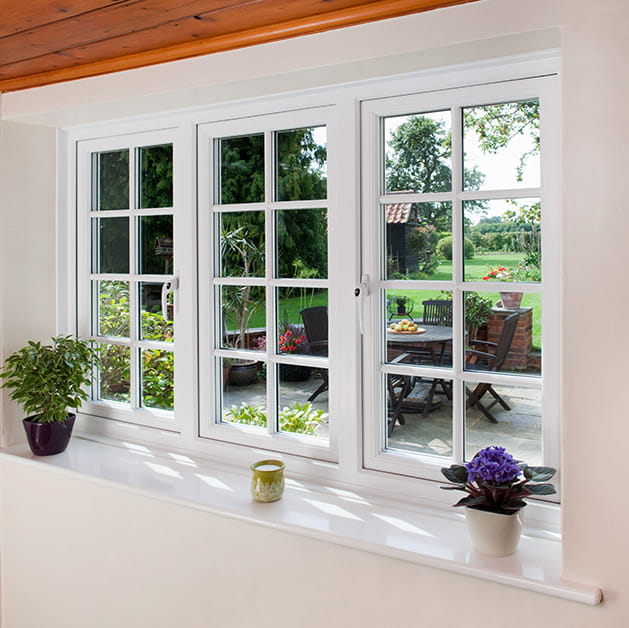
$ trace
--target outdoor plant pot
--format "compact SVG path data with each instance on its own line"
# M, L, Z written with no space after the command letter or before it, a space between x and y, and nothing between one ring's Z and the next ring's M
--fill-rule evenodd
M69 442L72 432L76 416L75 414L69 414L63 422L54 422L40 423L35 421L37 415L23 419L23 423L29 445L33 454L39 456L44 456L57 454L63 452L66 448Z
M511 514L502 514L470 507L466 507L466 517L469 534L473 545L478 552L487 555L497 557L507 557L515 553L520 539L522 528L518 512Z
M229 370L229 384L236 386L242 386L249 385L255 382L257 377L258 366L258 362L244 362L242 363L234 363Z
M305 381L309 379L311 375L311 368L306 366L281 364L280 367L280 381L298 382Z
M512 309L519 308L522 298L523 294L520 292L499 292L503 308L508 309Z

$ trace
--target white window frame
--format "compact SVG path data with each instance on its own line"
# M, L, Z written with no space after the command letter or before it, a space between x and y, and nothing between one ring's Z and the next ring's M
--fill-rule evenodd
M202 365L200 333L211 339L212 320L205 333L195 323L182 330L182 321L199 321L208 302L197 274L197 256L209 268L209 252L197 252L197 240L204 232L203 217L197 218L197 195L203 194L196 172L208 171L210 156L196 132L206 124L322 107L329 109L328 134L329 268L336 270L329 278L330 350L329 358L331 435L329 448L313 447L307 452L298 441L279 454L288 461L292 472L340 487L352 487L450 510L451 495L437 489L435 482L417 478L441 479L436 466L415 462L376 470L372 457L381 458L376 441L384 417L363 421L375 405L373 399L360 388L364 368L369 382L380 363L361 340L361 331L372 334L375 323L371 298L363 288L360 299L354 298L354 290L362 284L361 264L368 246L359 236L347 237L361 228L361 200L369 202L360 172L370 165L361 162L361 109L376 99L476 86L481 89L493 83L549 75L549 84L544 106L542 158L551 167L544 178L543 255L545 264L560 278L560 213L547 209L559 207L558 144L558 55L554 52L451 68L446 68L270 97L61 130L59 154L59 265L65 272L59 278L61 333L85 329L77 286L81 281L81 260L90 258L80 243L76 199L81 173L78 147L81 142L94 141L97 146L119 146L118 136L165 131L174 133L180 149L175 149L175 202L183 211L176 213L175 246L179 253L175 269L180 275L176 324L176 351L183 359L175 359L176 427L148 425L101 403L84 405L76 432L118 443L140 443L211 458L216 463L245 465L270 451L267 436L258 443L218 439L208 434L201 418L211 401L201 401L211 364ZM553 417L561 417L559 384L552 390L547 381L559 382L560 346L560 301L558 289L554 299L544 301L544 393L554 395L559 412ZM524 515L557 530L558 511L533 503ZM558 451L559 421L551 419L544 445ZM198 200L199 208L208 207L208 196ZM334 171L342 165L343 176L334 177ZM554 325L559 331L553 338L548 331ZM545 286L551 286L549 274L545 274ZM334 383L343 382L342 392ZM304 126L313 125L311 117Z
M559 329L559 198L557 186L558 142L558 99L555 77L541 77L374 99L362 103L363 143L363 269L369 279L369 295L365 312L366 337L376 341L365 343L365 404L365 468L437 480L441 479L440 468L450 461L437 456L417 455L386 448L386 389L383 383L386 373L417 376L417 366L387 365L383 362L384 344L383 295L386 289L453 290L453 329L463 329L463 291L494 292L497 284L463 281L462 239L463 235L462 205L465 200L540 198L542 205L542 250L543 280L542 284L508 283L509 289L524 292L540 292L542 296L543 364L541 377L524 375L465 371L463 361L463 335L455 332L453 338L453 368L421 368L422 375L444 378L453 381L453 458L456 463L464 462L465 400L464 382L485 382L543 390L542 410L542 445L545 464L559 467ZM482 189L478 191L462 190L462 109L466 107L539 98L541 126L541 185L534 188ZM384 194L380 187L382 179L380 157L384 152L381 122L385 117L443 110L451 110L452 130L452 191L440 193ZM380 218L382 205L393 202L433 202L448 201L452 203L453 264L453 281L386 280L382 275L381 254L384 237Z
M128 346L131 352L131 400L129 404L95 398L83 403L82 414L118 420L167 431L180 432L182 428L182 414L176 406L173 411L143 407L139 405L140 369L137 358L139 347L172 350L175 355L174 386L188 378L184 361L176 359L179 348L178 338L182 319L178 291L174 290L174 342L168 343L139 340L139 321L133 314L140 311L136 291L131 285L143 281L163 282L165 277L136 273L137 243L132 236L137 232L132 223L142 216L173 215L173 239L175 255L173 259L173 276L179 275L177 250L182 247L180 233L186 218L184 192L185 187L180 180L183 169L180 154L180 132L173 128L76 141L77 192L76 205L77 254L77 270L76 301L78 334L93 341ZM136 207L137 177L136 152L138 148L171 143L173 147L173 208L141 209ZM129 150L129 209L96 211L92 209L93 185L92 154L115 150ZM91 220L98 217L107 218L128 217L130 233L129 241L130 265L129 272L122 275L102 275L91 272L92 243ZM130 283L130 317L131 339L101 337L93 333L95 322L94 304L91 282L100 280L121 280Z
M278 383L274 365L296 363L316 367L328 368L330 375L329 404L331 418L333 414L335 387L329 358L306 356L281 356L274 350L277 345L276 288L298 286L328 289L328 300L333 302L335 290L332 279L273 279L276 260L276 242L270 235L275 232L276 211L286 209L327 208L329 225L333 224L336 207L334 196L336 149L333 106L321 107L246 117L203 124L198 126L199 235L199 302L200 306L199 343L199 380L209 384L200 386L200 437L256 447L333 462L338 460L338 446L334 420L330 418L328 439L276 431L272 418L278 414ZM221 321L215 314L216 290L223 285L247 285L264 287L266 294L266 351L256 354L267 362L266 406L268 419L266 431L245 425L220 422L222 375L215 367L217 357L251 359L253 355L249 351L220 349ZM327 128L327 177L328 199L303 201L277 201L273 199L274 177L274 133L277 131L323 126ZM216 180L215 143L218 139L253 134L265 134L265 198L264 202L227 205L215 203ZM215 240L215 216L222 212L241 211L263 211L265 215L265 276L225 279L214 275L214 269L218 267L218 252L212 247Z

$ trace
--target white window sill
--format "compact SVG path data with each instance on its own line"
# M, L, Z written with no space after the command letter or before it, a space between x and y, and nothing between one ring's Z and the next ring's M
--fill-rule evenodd
M592 605L598 605L603 598L600 589L567 582L561 579L561 541L524 535L516 555L508 558L491 558L480 555L471 548L462 514L447 515L433 511L406 508L403 504L377 502L368 496L293 480L287 470L286 490L282 500L271 504L256 503L250 498L250 470L223 466L214 467L182 455L131 444L110 445L74 437L66 453L49 457L34 457L25 445L6 449L0 453L29 465L46 465L60 472L78 473L99 482L189 507L199 508L218 515L245 520L288 532L474 577Z

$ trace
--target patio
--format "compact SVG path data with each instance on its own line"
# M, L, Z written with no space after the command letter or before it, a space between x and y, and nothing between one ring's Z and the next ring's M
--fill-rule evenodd
M529 389L496 386L496 390L504 397L511 407L510 411L503 410L499 405L491 410L498 422L494 424L488 421L478 409L472 408L466 412L466 457L471 458L477 450L489 445L502 445L517 459L523 460L532 465L542 464L541 419L541 391ZM427 385L420 382L415 387L403 405L402 412L406 421L405 425L396 425L388 441L388 448L392 450L448 457L452 455L452 403L443 395L435 395L441 404L426 416L422 416L420 403L427 390ZM263 381L247 386L228 386L224 392L223 405L224 409L243 404L266 406L266 385ZM279 390L280 408L296 403L304 404L321 383L321 379L315 375L303 382L280 382ZM313 408L328 412L328 392L323 392L312 403ZM328 435L329 421L327 415L318 428L317 435L324 437Z

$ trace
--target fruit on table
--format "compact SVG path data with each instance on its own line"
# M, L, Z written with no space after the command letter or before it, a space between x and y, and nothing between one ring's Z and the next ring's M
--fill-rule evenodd
M406 320L408 319L403 319L398 322L394 322L390 324L389 328L391 331L413 333L418 331L418 325L412 321Z

